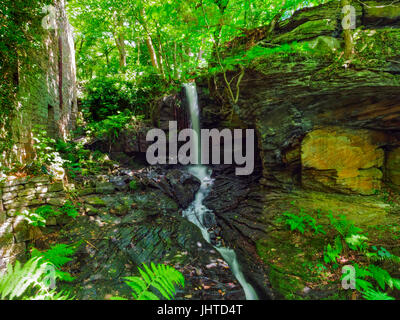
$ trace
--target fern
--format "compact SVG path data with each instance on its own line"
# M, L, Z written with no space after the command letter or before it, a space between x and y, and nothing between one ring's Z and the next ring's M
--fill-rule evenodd
M315 235L322 234L326 234L322 226L317 224L315 218L306 213L302 208L298 215L292 213L287 211L283 213L281 217L278 218L278 222L282 222L289 227L292 232L296 230L303 234L310 229L312 229Z
M367 300L394 300L396 299L390 296L386 293L378 291L376 291L372 289L368 289L362 293L363 297Z
M75 253L76 249L75 245L58 244L51 246L49 250L42 252L33 247L32 253L32 257L40 257L46 262L54 266L55 270L56 277L62 281L67 281L69 282L75 280L69 273L61 271L61 267L72 260L71 256Z
M133 290L132 295L135 300L159 300L159 297L150 291L150 287L156 289L165 299L169 300L173 299L176 293L175 284L184 287L184 277L180 272L171 267L162 264L156 265L151 262L151 269L145 264L143 264L143 269L138 268L141 277L125 277L127 285ZM114 297L113 300L124 300L122 297Z
M329 243L325 248L324 253L324 262L330 264L328 263L335 262L336 264L337 258L339 258L341 253L342 253L343 247L340 236L337 236L335 239L334 245L332 247Z
M366 268L360 267L356 264L354 266L356 273L357 278L356 281L356 289L362 294L365 299L370 300L393 300L393 298L386 293L380 291L375 288L373 284L364 278L370 278L374 280L382 290L385 290L387 285L391 289L395 288L398 289L400 288L400 279L392 278L390 274L385 270L379 267L374 265L370 265Z
M39 258L32 258L22 266L18 260L13 267L10 263L7 267L6 273L0 277L0 296L1 300L12 300L16 299L21 300L66 300L70 298L62 292L58 293L54 290L49 288L47 281L47 275L49 268L53 268L50 264L45 262Z

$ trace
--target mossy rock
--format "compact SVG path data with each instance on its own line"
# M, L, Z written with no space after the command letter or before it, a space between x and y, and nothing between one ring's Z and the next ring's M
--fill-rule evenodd
M90 197L85 199L85 201L86 203L95 207L106 207L107 205L107 203L102 199L96 196L94 197Z

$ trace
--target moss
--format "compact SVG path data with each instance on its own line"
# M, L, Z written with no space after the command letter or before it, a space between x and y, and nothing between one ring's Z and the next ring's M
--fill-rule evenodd
M295 41L299 41L317 37L323 34L329 34L335 31L336 25L336 20L332 19L324 19L322 20L308 21L302 24L293 30L289 32L277 37L273 39L272 43L289 43Z
M105 207L107 205L105 201L102 199L98 197L90 197L85 200L85 202L93 206L98 207Z
M396 199L392 199L393 204L389 215L383 208L374 218L373 213L383 206L388 206L379 194L367 197L357 196L351 196L304 191L292 194L275 203L270 203L266 209L265 218L269 225L266 231L267 236L256 243L257 252L264 263L268 266L271 285L279 298L290 299L352 299L352 292L342 289L340 280L341 274L341 265L348 264L350 260L356 263L365 263L360 255L354 255L350 252L343 253L343 257L336 266L332 264L326 265L323 260L323 253L326 245L333 242L337 234L329 223L327 215L331 209L335 217L345 212L349 219L356 217L357 225L369 239L371 245L378 244L388 249L392 254L399 255L398 242L400 238L400 217ZM277 220L286 209L295 214L303 207L309 215L316 219L317 225L322 225L326 234L316 234L310 230L302 234L295 231L291 231ZM397 276L396 266L389 263L385 267L393 276Z
M358 30L354 32L354 39L356 55L353 60L353 64L360 67L367 66L371 68L378 68L387 67L391 64L387 62L392 58L394 60L400 50L400 31L397 29L379 29L377 30Z

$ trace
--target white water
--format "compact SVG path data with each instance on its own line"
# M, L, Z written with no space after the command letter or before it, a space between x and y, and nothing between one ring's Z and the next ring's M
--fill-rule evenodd
M210 191L213 181L211 177L212 171L211 169L203 165L189 165L187 170L201 181L201 186L195 197L195 199L187 209L183 212L183 216L187 218L191 222L196 225L200 229L205 240L211 244L210 234L208 230L204 225L210 216L210 215L214 215L212 211L205 206L204 207L203 201L207 196ZM247 300L257 300L258 298L254 288L246 281L239 264L234 250L227 248L214 246L214 248L218 251L230 267L237 280L241 285L245 293ZM185 84L186 95L188 99L189 110L191 119L192 129L195 130L200 138L200 114L198 104L197 90L194 84ZM200 140L198 145L194 147L196 154L196 158L199 159L199 164L201 159L200 148Z

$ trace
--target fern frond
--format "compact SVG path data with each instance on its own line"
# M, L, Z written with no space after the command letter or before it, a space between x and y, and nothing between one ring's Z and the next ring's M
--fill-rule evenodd
M42 252L38 250L35 247L32 251L32 257L41 257L46 261L51 262L55 267L59 268L61 267L72 260L71 256L74 255L74 254L76 250L73 245L59 244L55 244L57 245L52 246L49 250Z
M126 283L128 286L132 288L132 295L135 300L159 300L159 297L149 290L152 288L156 289L165 299L169 300L173 299L176 293L175 284L184 287L184 277L180 272L171 267L162 264L156 265L152 262L150 267L143 263L143 268L138 268L141 277L125 277ZM113 298L119 298L118 296Z
M32 258L22 266L18 260L13 267L10 263L7 267L7 272L0 277L0 296L1 300L25 299L32 300L65 300L69 298L68 296L50 289L45 283L47 271L51 268L51 264L45 262L40 258Z
M76 245L58 244L50 247L50 249L46 251L40 251L35 248L33 248L31 256L34 257L40 258L44 261L51 264L55 267L55 274L57 279L64 281L70 282L76 279L67 272L62 271L60 268L67 263L73 260L72 256L76 253Z
M396 299L390 296L386 293L380 292L381 291L376 291L372 289L365 290L367 291L362 292L363 296L366 300L394 300Z

